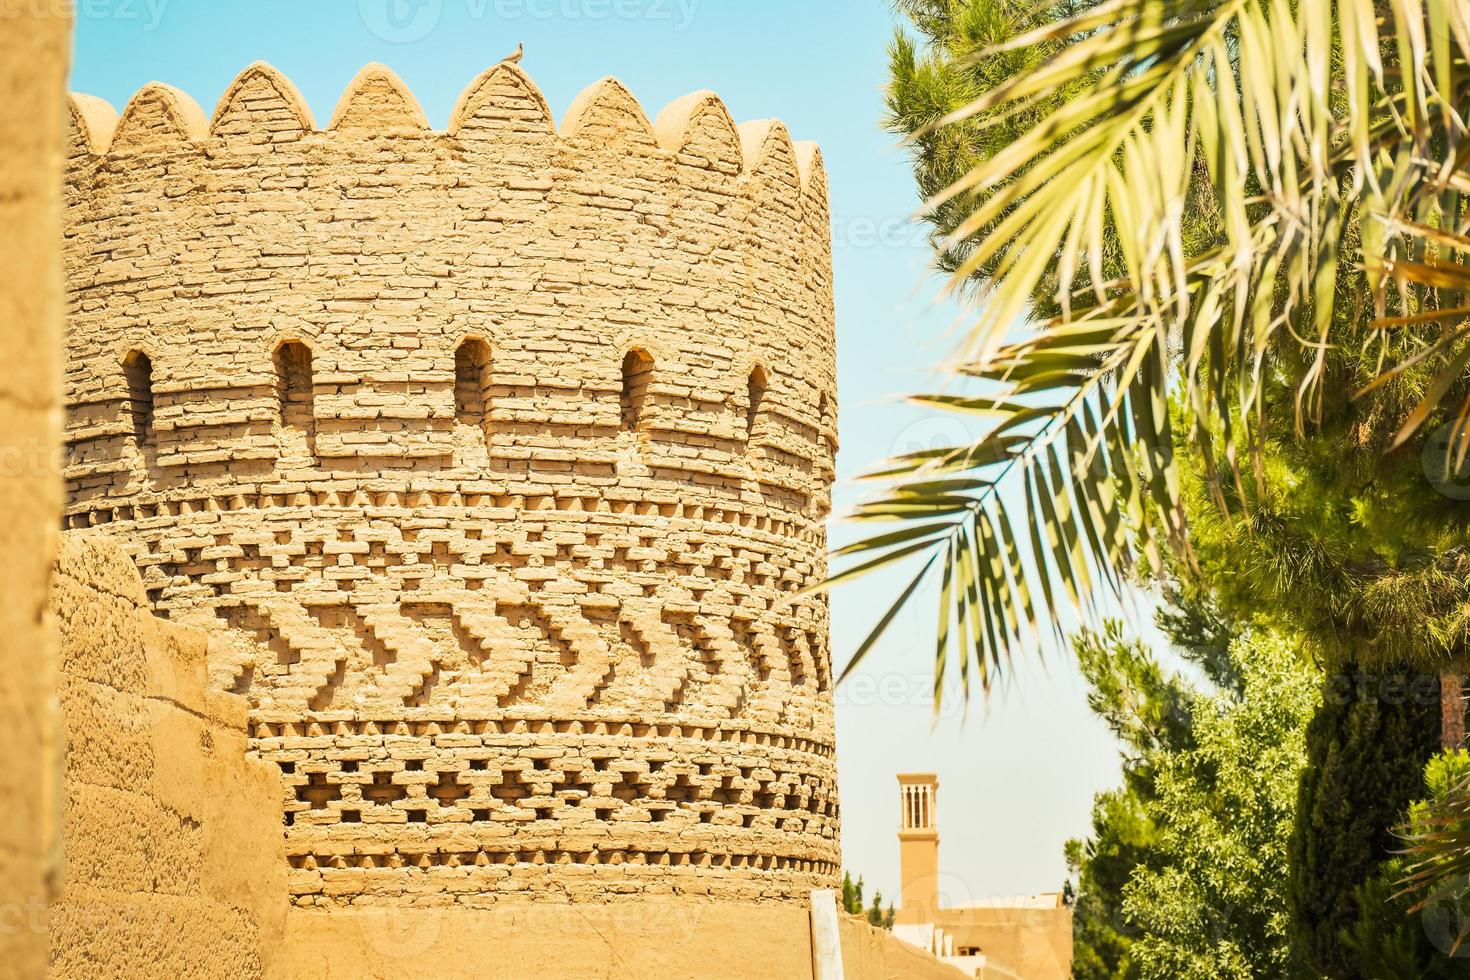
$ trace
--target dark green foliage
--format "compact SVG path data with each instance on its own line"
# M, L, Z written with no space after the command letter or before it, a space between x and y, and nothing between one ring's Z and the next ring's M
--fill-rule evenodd
M895 5L919 34L918 41L906 31L898 30L890 46L890 81L886 127L912 142L915 175L922 200L931 200L1026 131L1041 124L1064 99L1083 90L1081 85L1042 101L1024 113L983 126L979 118L935 128L936 122L968 105L1015 74L1032 70L1059 47L1056 43L977 57L982 53L1041 23L1070 16L1091 4L1081 0L1047 3L1019 0L896 0ZM936 207L928 216L938 246L975 207L975 198L966 195ZM942 267L953 271L968 253L969 243L939 253ZM1047 290L1038 290L1038 302L1053 303Z
M1358 966L1360 976L1373 979L1407 977L1441 980L1470 977L1470 947L1465 946L1470 900L1464 893L1464 874L1453 874L1406 892L1405 881L1427 858L1433 863L1438 845L1430 841L1449 827L1457 838L1462 823L1456 814L1447 826L1443 818L1458 807L1457 801L1470 774L1470 754L1462 750L1437 754L1424 769L1425 799L1415 803L1399 832L1408 852L1390 861L1379 874L1358 888L1355 894L1360 916L1342 938Z
M1438 688L1434 677L1411 678L1347 672L1327 678L1322 706L1307 731L1309 765L1300 782L1295 826L1290 849L1291 876L1287 893L1292 914L1294 951L1309 975L1341 980L1374 980L1345 941L1343 937L1382 928L1386 911L1378 905L1364 908L1365 896L1380 897L1377 885L1371 885L1399 845L1391 830L1423 791L1422 766L1439 748ZM1389 957L1394 941L1390 936L1380 954Z
M848 914L859 915L863 914L863 882L861 876L855 883L849 872L844 871L841 891L842 907Z
M1384 872L1359 885L1353 897L1361 912L1341 939L1344 951L1350 954L1357 972L1352 975L1370 980L1397 980L1402 977L1420 980L1453 980L1470 977L1470 960L1445 955L1435 941L1450 939L1460 924L1444 922L1438 909L1431 909L1427 914L1410 912L1414 899L1395 896L1398 890L1393 873L1395 862Z
M1323 405L1323 418L1308 443L1267 438L1262 463L1264 488L1223 486L1228 515L1212 505L1203 458L1189 450L1181 454L1180 476L1194 554L1208 573L1210 589L1227 616L1269 620L1303 636L1329 670L1348 670L1344 657L1369 670L1441 671L1461 666L1470 647L1470 508L1434 488L1416 454L1384 454L1395 417L1365 414L1346 394ZM1337 391L1347 393L1364 384L1372 362L1356 363L1339 354L1328 365ZM1292 396L1288 390L1268 390L1266 400L1285 412ZM1188 424L1187 412L1176 411L1176 425Z
M1137 930L1129 926L1122 912L1122 893L1135 868L1150 861L1149 847L1157 833L1134 790L1120 788L1099 794L1094 801L1091 834L1086 840L1070 840L1066 846L1067 864L1074 881L1067 882L1066 893L1073 912L1073 977L1077 980L1132 980L1140 975L1136 967L1127 954Z
M866 917L869 924L875 927L885 929L892 929L895 919L895 910L891 903L883 909L881 892L875 891L872 901L866 912Z
M1135 931L1129 927L1122 911L1123 890L1136 868L1157 861L1150 849L1157 832L1144 803L1154 797L1154 770L1147 757L1152 751L1185 749L1192 741L1189 723L1190 693L1177 677L1167 674L1144 645L1123 640L1121 625L1110 621L1101 634L1083 633L1072 641L1079 667L1089 686L1089 705L1117 736L1124 756L1124 786L1099 794L1094 801L1091 833L1086 840L1070 840L1065 847L1070 876L1066 889L1074 913L1073 976L1079 980L1130 980L1140 975L1127 955Z
M864 882L861 876L854 882L849 872L844 871L841 896L843 908L848 914L863 917L871 925L878 928L891 929L895 918L895 910L891 904L883 909L881 892L875 892L870 905L864 908Z

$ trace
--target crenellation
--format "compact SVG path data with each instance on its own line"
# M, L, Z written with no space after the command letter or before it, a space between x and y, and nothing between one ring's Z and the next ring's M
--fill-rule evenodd
M295 85L265 62L255 62L243 71L221 98L210 122L210 135L227 141L242 140L256 146L266 146L298 140L316 128L309 107Z
M67 99L69 127L67 149L67 155L70 159L101 154L107 152L118 122L118 112L105 100L89 95L73 93Z
M189 98L162 85L144 87L116 120L99 100L74 96L66 239L70 301L65 526L121 538L157 614L208 630L211 684L248 702L254 749L280 767L292 898L299 906L612 900L678 891L725 899L796 899L836 877L838 832L826 601L798 593L825 573L825 519L836 451L834 353L825 178L819 153L770 120L736 126L718 97L703 91L672 102L652 123L622 84L606 78L583 91L557 128L540 92L516 65L495 65L465 87L444 133L430 129L413 95L386 67L365 66L320 131L290 80L258 62L235 79L208 122Z
M208 130L207 120L198 103L185 93L173 87L155 82L141 88L127 104L121 114L107 148L108 154L133 154L168 153L183 143L195 143L203 140Z

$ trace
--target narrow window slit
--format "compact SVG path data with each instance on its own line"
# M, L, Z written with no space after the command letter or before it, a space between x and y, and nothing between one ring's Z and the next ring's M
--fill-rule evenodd
M490 413L490 350L483 340L472 338L462 342L455 351L455 414L458 422L481 429L488 434L488 424Z
M301 342L291 341L282 344L277 348L274 358L277 392L282 425L314 435L315 422L313 365L311 349Z
M150 442L153 423L154 405L152 367L151 360L147 354L136 350L128 353L123 361L123 369L127 390L127 405L132 431L136 443L140 449Z
M760 430L761 414L768 385L767 375L762 367L756 366L750 373L747 383L746 431L747 450L753 448Z
M629 351L624 358L622 368L621 413L622 426L625 431L634 432L641 429L646 421L645 412L648 390L654 370L654 361L645 351L635 349Z

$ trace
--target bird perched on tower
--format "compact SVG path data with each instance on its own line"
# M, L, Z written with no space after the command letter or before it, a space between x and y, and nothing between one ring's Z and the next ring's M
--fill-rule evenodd
M502 63L517 64L521 61L524 51L524 46L523 42L519 42L515 51L502 59Z

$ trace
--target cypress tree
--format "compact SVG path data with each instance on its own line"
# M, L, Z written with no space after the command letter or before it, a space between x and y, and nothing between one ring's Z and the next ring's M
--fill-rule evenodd
M1392 832L1412 802L1425 794L1422 775L1425 762L1438 751L1440 731L1438 680L1432 675L1411 676L1358 673L1350 670L1327 676L1322 704L1307 731L1308 766L1301 779L1290 854L1291 876L1287 893L1293 919L1294 949L1308 975L1341 980L1372 980L1345 939L1364 915L1377 916L1378 911L1359 908L1363 887L1400 846Z

